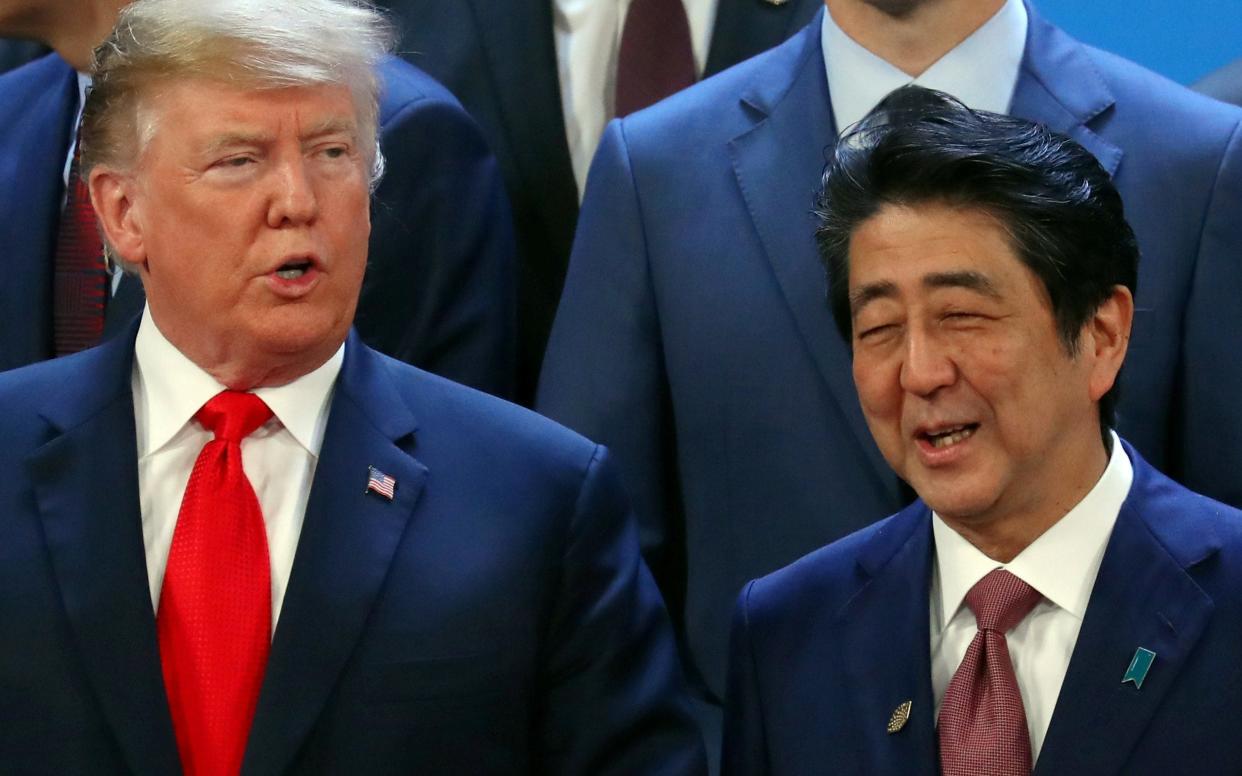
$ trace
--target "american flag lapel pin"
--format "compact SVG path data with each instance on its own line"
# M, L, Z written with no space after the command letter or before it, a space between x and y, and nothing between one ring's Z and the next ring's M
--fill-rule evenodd
M396 480L389 475L379 470L373 466L368 466L368 480L366 490L367 493L374 493L391 502L393 500L396 486Z

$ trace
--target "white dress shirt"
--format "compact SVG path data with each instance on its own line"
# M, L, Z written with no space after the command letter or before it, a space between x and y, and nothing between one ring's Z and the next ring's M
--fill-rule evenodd
M553 29L563 114L569 148L580 199L583 193L588 170L606 124L615 114L615 89L619 46L625 18L632 0L553 0ZM683 0L690 30L696 72L701 74L705 66L718 0Z
M213 435L193 419L194 414L224 387L175 348L156 327L148 309L144 310L136 341L132 382L137 442L139 497L150 594L157 612L163 578L181 502L196 458ZM260 503L267 533L272 599L272 630L276 626L286 590L327 421L330 398L343 361L344 345L322 366L287 385L253 391L273 410L273 418L241 442L243 467Z
M842 132L863 118L891 92L911 83L951 94L970 108L1006 114L1011 103L1025 46L1028 21L1026 10L1021 0L1008 0L996 14L916 78L909 75L860 45L839 28L826 8L821 29L822 45L833 113L838 131Z
M977 631L975 616L963 602L968 591L992 569L1004 568L1040 592L1044 597L1021 622L1005 635L1026 716L1033 760L1038 758L1069 663L1109 537L1133 480L1133 468L1114 433L1112 451L1103 475L1089 493L1062 518L1006 565L988 558L933 513L935 556L930 590L932 687L938 716L945 692Z

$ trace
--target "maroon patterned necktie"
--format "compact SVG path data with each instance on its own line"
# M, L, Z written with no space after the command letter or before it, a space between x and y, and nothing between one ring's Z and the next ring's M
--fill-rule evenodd
M159 603L157 629L165 687L183 770L187 776L213 776L239 773L270 649L271 621L270 569L266 531L260 506L242 465L241 441L269 419L273 412L254 394L223 390L204 405L194 417L215 436L199 453L189 478L174 531Z
M53 287L53 342L56 356L67 355L98 344L103 331L108 277L103 260L102 246L86 183L79 175L79 151L75 150L68 176L65 207L62 212L54 258Z
M696 78L690 30L682 0L633 0L626 16L620 45L616 83L615 116L622 117L656 102L694 83Z
M978 630L945 693L938 721L941 766L943 776L1029 776L1033 766L1026 717L1004 634L1022 620L1041 599L1040 593L1008 571L996 569L977 582L964 601L975 614Z

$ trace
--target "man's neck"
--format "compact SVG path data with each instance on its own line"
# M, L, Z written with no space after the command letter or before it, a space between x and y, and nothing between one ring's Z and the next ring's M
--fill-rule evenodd
M1004 4L1005 0L825 0L829 13L843 32L866 49L913 77L917 77L991 18Z

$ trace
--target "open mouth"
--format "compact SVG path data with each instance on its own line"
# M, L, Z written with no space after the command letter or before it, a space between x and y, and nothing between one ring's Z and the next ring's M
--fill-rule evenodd
M976 423L953 426L936 432L925 432L918 435L932 447L938 449L944 449L960 443L971 437L980 426Z
M307 259L288 261L275 270L275 276L284 280L296 280L302 277L312 268L313 264L311 260Z

